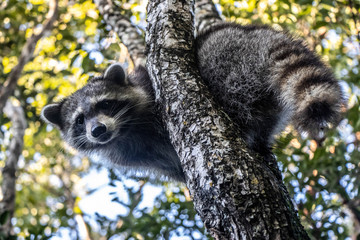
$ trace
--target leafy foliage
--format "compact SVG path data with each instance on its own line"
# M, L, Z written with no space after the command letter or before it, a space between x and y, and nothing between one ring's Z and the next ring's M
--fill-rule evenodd
M17 179L16 211L13 220L15 233L21 239L38 239L63 238L80 239L88 236L94 239L106 238L113 239L168 239L177 235L190 239L206 239L201 222L195 214L186 189L182 186L169 186L156 183L154 189L161 189L151 207L140 207L148 198L144 191L152 183L145 183L143 179L138 179L130 186L124 184L127 180L119 179L115 173L105 177L104 186L89 187L85 179L99 176L93 173L103 168L78 155L61 141L58 131L43 123L39 118L40 109L49 102L60 100L86 83L87 79L101 72L113 60L128 63L129 59L126 51L117 38L102 21L94 4L90 0L72 1L60 1L60 15L51 33L39 41L33 58L25 67L15 94L25 111L28 125L25 135L25 144L19 164ZM322 148L317 147L316 143L300 136L295 136L290 127L286 133L279 137L275 150L287 185L296 202L303 223L313 239L341 239L360 238L360 203L359 199L360 181L360 124L359 109L360 3L355 0L244 0L219 0L217 7L228 20L243 23L265 23L279 29L284 29L307 40L310 48L314 49L334 70L348 94L349 109L341 126L332 132ZM48 11L47 0L6 0L0 3L0 49L0 85L4 82L10 71L16 64L22 48L28 37L40 27ZM107 203L102 196L92 208L114 204L125 210L111 218L105 214L86 212L83 202L91 196L103 190L107 185L113 189L104 195L111 196ZM145 3L133 0L116 0L116 5L135 22L144 25ZM5 153L11 137L11 124L6 116L0 113L0 168L4 167L6 159ZM1 214L0 218L1 224L7 216Z
M162 189L161 193L154 200L154 205L150 208L140 206L145 201L143 191L144 187L155 187L151 183L140 180L132 187L126 186L121 178L116 177L117 175L109 176L112 180L111 185L115 186L119 185L116 182L123 185L125 191L128 197L127 201L122 200L123 198L118 191L110 192L113 197L112 201L117 203L125 207L127 211L126 216L118 215L115 221L110 220L105 216L95 213L98 223L106 233L106 237L108 238L117 236L122 239L169 239L173 236L177 236L188 237L185 239L203 239L207 237L203 235L204 230L203 225L199 217L198 217L188 196L186 199L185 195L189 196L189 194L184 186L179 187L166 185Z

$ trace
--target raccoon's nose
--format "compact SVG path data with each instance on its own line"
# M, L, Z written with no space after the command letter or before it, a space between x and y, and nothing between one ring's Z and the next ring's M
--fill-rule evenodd
M105 125L101 123L97 123L93 125L91 131L91 135L96 138L99 137L99 136L107 131L107 129Z

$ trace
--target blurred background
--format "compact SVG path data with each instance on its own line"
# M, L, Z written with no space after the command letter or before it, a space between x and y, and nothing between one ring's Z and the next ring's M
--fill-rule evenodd
M105 24L94 3L89 0L74 1L60 0L58 7L59 15L51 30L37 41L33 55L25 65L18 80L13 97L9 98L12 108L23 114L26 121L23 146L15 147L19 154L15 161L16 169L16 183L12 190L16 193L14 213L4 210L8 192L6 177L14 147L15 140L19 130L9 108L0 113L0 183L2 187L0 194L0 239L185 239L209 239L201 221L195 212L186 186L182 184L158 181L140 176L136 178L127 178L103 165L99 159L90 159L77 153L63 142L58 131L40 120L39 113L46 104L63 99L85 84L89 78L101 74L108 65L114 62L121 62L131 70L133 66L126 48L111 29ZM360 116L359 112L360 78L359 66L360 54L360 0L215 0L216 8L226 20L243 24L254 23L264 23L306 39L309 47L317 52L333 69L347 95L349 105L345 118L337 129L331 132L323 147L319 148L316 143L303 136L296 135L290 126L278 139L274 148L285 183L294 199L302 222L312 239L360 239ZM4 85L19 61L21 52L26 42L43 28L51 4L45 0L0 0L0 90ZM137 0L114 1L114 5L137 26L140 34L145 34L147 1ZM7 235L5 228L12 226L11 235Z

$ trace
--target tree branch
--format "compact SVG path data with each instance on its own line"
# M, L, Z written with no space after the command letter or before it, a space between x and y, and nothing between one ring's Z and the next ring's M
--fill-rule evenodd
M25 115L23 110L20 106L16 106L8 100L4 108L4 112L10 119L12 123L12 127L11 129L13 136L10 143L6 160L5 166L2 170L2 175L3 177L1 189L2 190L3 198L0 203L0 216L7 213L7 219L5 223L0 227L0 232L7 236L11 235L12 228L11 223L11 219L13 215L15 207L15 187L17 164L20 155L21 155L23 147L23 140L24 134L26 127L26 120Z
M218 23L222 23L222 20L214 4L213 4L212 0L196 0L195 3L195 28L197 33L204 31L209 28Z
M115 10L111 0L94 0L94 1L98 8L100 13L103 17L106 23L111 26L113 30L117 33L123 43L127 48L131 58L135 66L141 65L145 66L146 59L145 52L145 44L144 40L140 34L138 33L138 29L133 25L127 17L122 15L119 11Z
M186 177L187 185L192 195L195 207L205 224L207 228L216 239L309 239L300 222L285 186L263 160L250 155L243 142L240 138L240 132L223 112L214 103L211 96L202 82L196 69L196 64L192 49L193 37L193 21L190 1L180 0L167 1L163 0L151 0L148 6L148 21L146 43L149 51L147 66L154 84L157 102L161 108L162 117L169 132L171 140L181 160Z
M44 21L42 30L38 34L34 34L28 39L23 48L20 56L18 60L18 64L13 68L0 90L0 113L2 110L7 100L13 93L16 87L17 82L26 63L30 60L33 55L37 42L43 37L46 32L51 30L55 21L56 21L58 13L58 0L51 0L49 6L49 11L47 15L47 19Z

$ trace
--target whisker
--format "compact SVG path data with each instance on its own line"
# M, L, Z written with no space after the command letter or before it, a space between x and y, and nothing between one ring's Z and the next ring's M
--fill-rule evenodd
M154 122L151 121L143 121L143 119L141 118L124 118L122 121L121 118L119 118L118 120L117 118L117 123L118 121L119 125L136 125L149 124Z
M132 104L128 104L122 109L114 116L115 120L119 120L117 119L122 116L124 114L131 109L132 109L137 106L142 105L153 102L155 101L150 100L152 101L141 102L136 104L130 105Z
M82 135L74 137L74 140L73 141L76 148L80 148L85 145L88 141L87 137L85 136L87 135Z
M140 125L149 124L153 122L147 121L149 122L140 122L126 123L121 122L122 125L131 125L129 126Z

